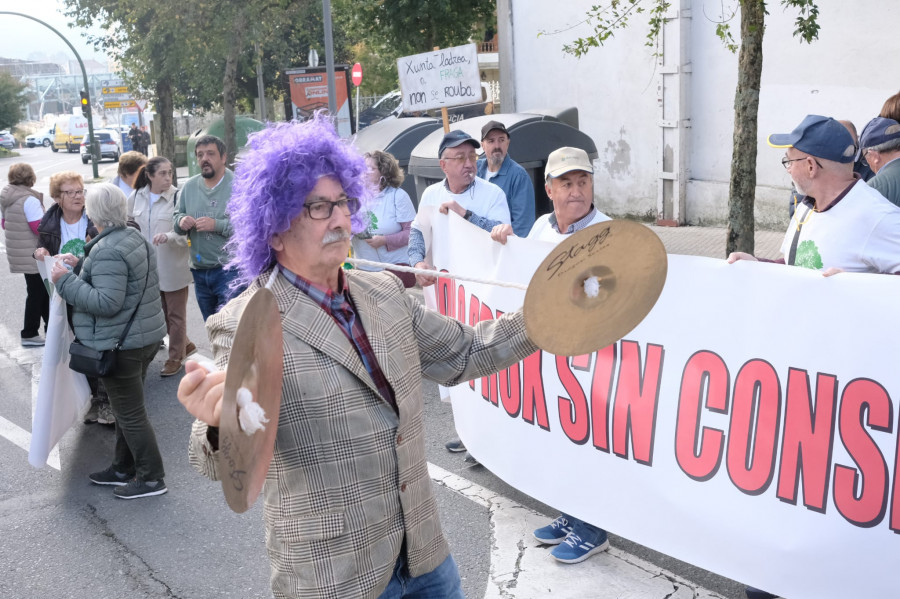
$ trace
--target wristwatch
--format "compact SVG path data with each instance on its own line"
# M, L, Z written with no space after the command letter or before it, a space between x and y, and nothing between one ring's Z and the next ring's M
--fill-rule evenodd
M464 214L463 218L468 221L472 217L473 213L472 211L467 209Z

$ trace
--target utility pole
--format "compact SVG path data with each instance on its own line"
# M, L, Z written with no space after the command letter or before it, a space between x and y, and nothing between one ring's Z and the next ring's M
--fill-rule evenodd
M336 87L334 79L335 70L334 65L333 36L330 0L323 0L323 16L326 54L326 76L328 88L329 108L329 113L336 127L338 118L336 96Z

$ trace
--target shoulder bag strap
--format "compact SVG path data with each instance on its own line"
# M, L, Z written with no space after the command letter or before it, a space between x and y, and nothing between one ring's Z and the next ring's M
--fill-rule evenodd
M809 206L804 205L807 209L802 218L797 215L795 210L795 217L798 223L796 229L789 251L787 263L789 265L794 265L801 230L812 210Z

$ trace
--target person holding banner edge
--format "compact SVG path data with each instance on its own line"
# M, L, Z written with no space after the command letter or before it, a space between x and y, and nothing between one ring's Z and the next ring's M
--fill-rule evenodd
M791 133L769 135L769 146L786 149L782 163L799 193L806 196L792 217L782 245L783 257L778 263L822 270L825 277L847 271L892 274L900 274L900 210L854 174L853 167L856 154L856 146L850 133L840 122L824 116L808 115ZM748 586L745 592L748 599L774 599L777 595ZM748 253L734 252L728 256L728 263L758 259Z
M791 220L782 245L783 258L777 262L823 271L824 277L843 272L861 272L891 274L900 274L900 209L856 176L853 171L856 148L850 133L835 119L817 115L809 115L790 133L769 135L769 146L786 149L782 163L799 193L805 196ZM743 260L757 261L756 257L744 252L733 252L727 257L728 264Z
M422 207L436 205L441 213L446 214L451 210L466 220L488 232L496 225L511 222L509 209L504 192L497 186L477 177L477 155L474 151L481 147L480 143L460 129L446 133L439 146L438 156L445 179L428 187L422 194L417 215L411 226L409 245L409 262L417 268L434 269L425 261L430 248L426 247L423 229L430 226L422 216ZM416 275L418 283L424 287L435 283L434 276Z
M527 238L558 243L568 236L589 226L610 220L608 216L597 210L593 204L593 167L587 153L580 148L564 147L556 150L549 155L545 170L545 190L553 205L553 212L542 216L534 223ZM538 542L547 545L557 545L550 553L555 560L564 563L578 563L609 548L608 536L605 530L567 514L563 513L549 524L534 531L533 535ZM499 224L491 232L492 239L502 244L506 243L509 236L516 235L511 224Z
M430 229L428 218L422 215L422 206L438 206L440 213L447 214L451 210L466 220L489 233L496 225L512 223L506 196L501 187L477 177L477 155L474 151L481 147L480 143L461 130L454 130L445 134L439 146L438 158L446 179L430 186L423 192L417 215L411 226L409 245L409 263L418 268L434 270L432 266L425 260L431 248L426 247L423 229ZM445 444L446 449L452 453L464 452L467 448L458 437ZM437 282L433 276L416 275L417 282L424 288ZM474 457L467 456L467 461L474 462Z
M443 535L425 457L422 378L450 385L494 373L532 354L538 348L528 339L521 310L471 327L424 307L392 273L341 269L353 232L364 228L362 209L368 199L363 158L338 137L327 118L318 116L307 122L275 124L251 137L250 148L237 169L230 211L235 233L230 264L250 287L208 320L207 327L218 367L227 367L239 318L252 295L268 282L281 312L284 336L283 389L275 450L263 491L267 549L271 566L271 587L275 598L462 597L460 576ZM189 360L177 396L195 418L188 451L193 467L214 481L227 473L218 435L226 370L211 373Z

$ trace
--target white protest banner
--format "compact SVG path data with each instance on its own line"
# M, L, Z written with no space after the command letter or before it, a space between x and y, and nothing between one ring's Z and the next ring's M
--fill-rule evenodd
M538 352L501 373L451 388L456 427L467 448L479 461L510 484L549 505L676 558L791 599L835 597L897 598L896 570L900 553L900 449L898 344L900 323L894 316L900 277L844 273L827 279L815 271L778 265L670 255L668 277L661 298L646 319L622 340L591 355L565 358ZM491 241L486 233L455 216L432 217L434 265L450 272L525 283L553 245L513 237L505 247ZM471 324L521 307L525 295L521 291L442 278L425 292L442 312Z
M37 469L46 465L49 454L69 429L84 416L90 396L90 389L85 376L69 368L69 347L74 337L68 325L66 314L66 303L57 293L50 298L50 309L37 396L35 403L29 452L29 463Z
M397 62L404 112L410 112L482 102L482 91L475 43L399 58Z

